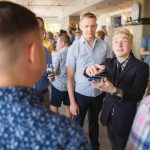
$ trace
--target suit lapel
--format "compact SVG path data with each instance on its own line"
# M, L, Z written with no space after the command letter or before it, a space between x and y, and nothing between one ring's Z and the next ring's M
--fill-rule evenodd
M115 86L115 79L117 66L117 59L116 59L113 64L112 69L113 69L112 72L112 77L113 83Z
M129 71L133 66L133 64L135 57L133 56L131 56L130 60L129 60L124 69L122 72L122 73L119 80L117 84L117 86L120 82Z

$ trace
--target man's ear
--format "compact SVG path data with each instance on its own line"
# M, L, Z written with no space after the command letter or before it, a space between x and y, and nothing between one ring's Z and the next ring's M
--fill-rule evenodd
M34 64L37 63L38 55L38 49L36 43L32 42L33 43L30 43L28 51L28 59L30 64Z

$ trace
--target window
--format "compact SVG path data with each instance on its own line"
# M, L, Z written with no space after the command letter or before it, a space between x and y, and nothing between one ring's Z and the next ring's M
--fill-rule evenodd
M57 32L59 32L61 28L61 24L57 23L45 23L45 27L46 31Z

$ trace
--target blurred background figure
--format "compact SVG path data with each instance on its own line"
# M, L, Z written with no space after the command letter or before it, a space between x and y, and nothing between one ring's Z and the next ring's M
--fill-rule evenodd
M150 94L150 34L144 37L143 38L141 44L140 52L141 56L145 57L144 58L144 62L148 64L149 66L149 80L148 85L146 90L145 95L146 96Z
M108 37L108 33L106 27L107 26L102 26L101 29L105 34L104 42L105 40L109 46L110 48L111 46L110 45L111 43L109 35Z
M45 71L43 75L41 76L40 80L36 83L34 87L36 88L34 89L36 89L43 94L44 98L44 100L43 104L45 108L49 108L50 103L50 99L49 84L49 80L47 78L48 75L45 68ZM44 39L45 34L44 21L41 17L37 17L37 19L39 27L42 40ZM43 48L44 46L45 56L45 66L50 65L52 65L52 59L50 53L49 53L47 48L44 45Z
M43 46L45 46L48 49L48 51L51 54L52 51L53 50L53 45L52 42L50 38L52 38L52 34L50 32L47 33L46 31L44 32ZM45 30L45 29L44 29Z
M60 33L59 36L63 35L67 35L67 31L62 29L60 29Z
M52 52L55 48L55 42L54 35L51 31L47 31L49 32L46 32L46 40L49 41L50 45L50 47L49 52L52 53Z
M82 37L82 32L79 28L77 31L76 29L75 36L75 40L80 39L81 35Z
M51 100L50 109L55 113L59 113L59 112L58 108L61 107L62 102L65 105L66 109L66 116L70 118L71 118L70 108L70 102L67 89L67 79L66 64L66 60L69 44L70 46L70 40L68 36L67 35L63 35L58 38L56 48L56 58L53 64L54 68L55 79L52 82ZM51 82L51 75L49 75L49 79Z
M68 30L67 33L68 37L69 35L70 40L70 44L72 44L75 39L75 36L74 36L72 31L70 30Z
M105 32L101 30L98 30L95 35L98 39L102 39L103 41L105 38Z

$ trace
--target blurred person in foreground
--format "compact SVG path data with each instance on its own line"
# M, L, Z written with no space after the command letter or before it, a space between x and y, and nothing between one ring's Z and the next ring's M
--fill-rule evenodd
M65 117L56 115L51 112L47 112L42 108L40 104L42 97L40 93L36 90L32 88L33 86L39 79L43 73L45 68L45 55L40 34L38 23L36 19L35 14L30 11L24 7L14 3L4 1L0 1L0 69L1 67L0 76L0 143L0 149L11 150L27 150L31 149L38 150L42 149L49 150L77 150L85 149L84 150L90 149L90 146L85 135L84 134L83 130L76 125L72 123Z
M50 86L48 78L47 80L48 75L47 68L45 68L45 70L43 74L36 84L35 83L34 88L38 90L40 92L41 92L44 97L44 99L43 104L45 108L49 108L50 102L50 94L49 90ZM42 40L43 42L45 32L44 21L41 17L36 17L38 22L39 27ZM49 53L47 48L43 45L43 46L45 53L45 65L48 66L46 65L51 65L52 67L52 58L50 53Z
M108 59L101 65L97 64L87 67L85 71L85 75L94 76L100 73L105 69L106 72L104 77L101 78L100 81L91 81L92 85L96 88L107 93L106 98L103 104L100 119L103 126L107 125L108 136L111 142L112 150L124 150L127 142L130 131L137 108L137 104L142 98L145 92L148 81L149 72L149 68L147 64L135 58L132 52L132 44L133 38L131 33L127 29L119 28L114 31L113 37L113 44L112 42L113 51L116 57L114 58Z
M150 150L150 116L149 118L150 114L150 96L146 97L141 101L139 107L138 105L138 110L135 117L130 134L127 144L126 149L124 150Z

